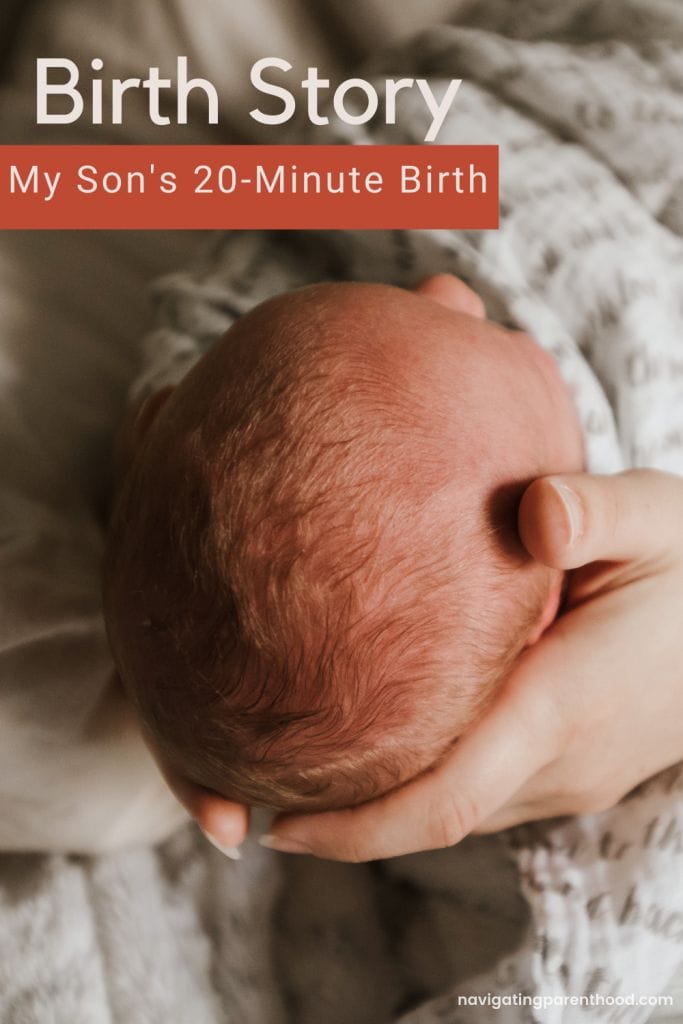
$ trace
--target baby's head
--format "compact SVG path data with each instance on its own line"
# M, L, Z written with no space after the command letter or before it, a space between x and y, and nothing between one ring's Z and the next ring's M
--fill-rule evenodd
M105 568L105 610L115 660L154 749L174 773L235 800L300 810L351 805L385 792L436 763L485 705L522 649L537 638L557 611L562 576L528 559L516 536L516 504L525 485L536 476L579 469L582 455L577 417L553 363L527 336L487 323L478 298L458 280L440 275L414 293L376 284L321 284L270 300L240 319L151 417L123 484L113 517Z

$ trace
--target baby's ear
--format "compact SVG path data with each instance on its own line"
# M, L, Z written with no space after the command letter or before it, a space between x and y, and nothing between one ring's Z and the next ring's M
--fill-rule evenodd
M451 274L444 273L430 276L413 289L417 293L457 312L463 313L479 319L486 319L486 314L484 304L480 297L460 279Z
M130 465L139 446L163 405L175 389L169 386L163 388L131 406L127 411L117 433L114 444L114 456L115 476L117 480L121 479Z
M136 443L140 443L151 426L160 410L175 389L173 386L167 386L146 397L132 410L133 418L133 429Z

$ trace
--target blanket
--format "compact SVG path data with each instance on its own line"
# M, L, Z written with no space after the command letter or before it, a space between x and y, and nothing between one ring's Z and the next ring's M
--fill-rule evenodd
M282 857L248 843L242 862L228 863L189 826L161 847L98 858L61 857L5 858L0 879L0 1019L21 1022L178 1022L280 1022L332 1024L522 1021L647 1020L651 1005L571 1005L570 998L599 993L612 999L649 998L663 989L680 962L683 917L680 767L649 781L615 809L600 815L518 828L501 836L470 838L455 849L357 867ZM555 357L577 397L591 469L614 471L626 465L653 465L683 473L683 390L679 339L683 278L679 91L683 77L683 11L677 3L574 0L559 7L522 0L514 5L484 0L472 7L467 26L439 30L375 63L378 76L414 73L465 80L440 142L492 142L501 145L501 231L492 233L416 232L217 236L201 262L188 272L167 277L157 286L158 326L148 339L149 365L139 390L179 378L236 317L272 293L328 277L410 284L428 273L450 269L483 294L490 317L528 329ZM341 128L316 141L400 141L379 131ZM416 107L400 119L401 142L424 138L424 112ZM500 1009L490 996L511 997Z

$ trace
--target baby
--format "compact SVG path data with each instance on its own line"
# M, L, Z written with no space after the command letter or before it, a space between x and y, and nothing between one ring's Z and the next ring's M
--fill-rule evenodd
M131 429L138 445L122 483L111 526L105 568L105 612L116 664L159 759L179 775L234 800L282 809L310 810L354 805L388 791L437 763L485 706L524 647L535 642L558 613L563 576L529 560L516 537L516 503L527 482L540 475L581 469L583 456L578 417L554 361L526 335L488 322L480 299L457 278L438 274L412 292L382 284L317 284L265 301L239 320L176 387L148 398Z

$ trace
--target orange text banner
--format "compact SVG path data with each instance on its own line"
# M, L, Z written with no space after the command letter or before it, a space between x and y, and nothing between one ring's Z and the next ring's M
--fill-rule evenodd
M498 228L498 148L494 146L416 145L390 146L0 146L0 229L311 229L412 229L416 228L489 229Z

